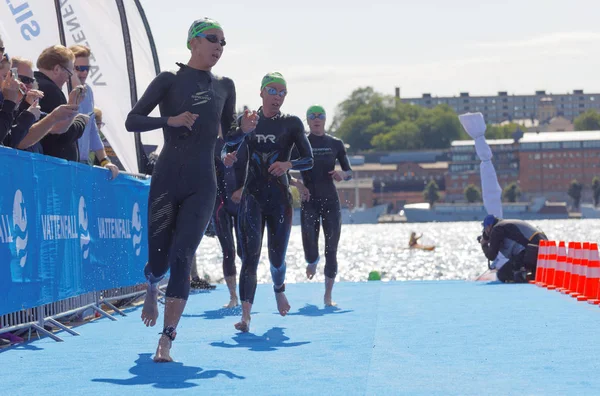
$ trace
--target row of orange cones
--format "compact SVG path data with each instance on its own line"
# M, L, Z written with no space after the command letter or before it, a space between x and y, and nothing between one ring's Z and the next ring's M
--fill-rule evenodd
M544 287L569 295L580 301L586 301L591 304L600 305L600 259L597 243L568 242L568 249L562 241L557 246L556 241L547 241L541 240L539 246L536 275L535 280L529 282Z

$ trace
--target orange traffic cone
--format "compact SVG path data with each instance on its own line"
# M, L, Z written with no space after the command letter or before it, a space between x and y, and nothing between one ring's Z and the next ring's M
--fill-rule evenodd
M597 243L590 243L589 262L587 272L585 289L583 294L589 303L597 305L600 304L600 260ZM583 297L578 297L579 301Z
M559 289L562 287L565 277L565 271L567 267L567 253L565 243L561 241L558 245L558 252L556 255L556 259L555 268L552 280L549 279L546 283L548 286L548 290L552 290ZM550 270L548 273L548 278L551 276Z
M565 243L561 241L558 247L558 254L557 252L556 241L551 241L548 250L548 263L546 271L545 276L544 282L549 290L553 290L557 288L557 275L560 268L563 268L561 274L564 275L564 263L566 259L565 256ZM563 277L561 276L560 280L562 281Z
M579 276L580 268L582 260L582 247L580 242L574 242L574 249L575 249L573 257L571 273L569 280L569 283L565 285L565 289L564 294L568 294L575 293L575 289L576 289Z
M585 285L587 281L587 271L589 260L589 255L590 243L585 241L582 245L581 259L581 263L579 267L578 278L575 288L572 293L570 293L572 297L577 297L583 296Z
M556 262L557 256L556 254L557 250L555 241L546 241L545 269L544 274L542 281L544 283L544 287L549 287L552 283L554 279L554 275L556 268L557 263Z
M547 240L541 240L539 244L538 254L537 259L536 271L535 280L528 282L535 284L539 286L545 286L545 283L543 281L546 269L547 261L546 257L547 247L546 248Z
M557 291L563 292L567 290L569 285L571 275L573 266L573 261L575 250L575 242L569 242L566 254L566 260L564 268L564 276L561 285L557 284Z

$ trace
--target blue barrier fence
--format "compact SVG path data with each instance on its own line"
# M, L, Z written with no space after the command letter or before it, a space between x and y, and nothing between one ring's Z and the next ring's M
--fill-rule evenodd
M0 147L0 315L49 303L89 292L134 285L143 282L142 269L147 260L147 205L149 181L122 175L112 181L107 171L50 157Z

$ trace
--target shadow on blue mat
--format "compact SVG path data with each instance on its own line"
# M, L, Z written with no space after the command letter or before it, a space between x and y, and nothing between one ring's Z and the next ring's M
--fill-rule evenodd
M0 349L0 354L7 351L12 350L17 350L21 351L25 350L30 351L43 351L44 349L37 346L33 345L34 342L38 341L38 339L32 339L31 341L27 341L22 343L14 344L8 347Z
M165 389L176 389L191 388L199 385L189 381L194 380L214 378L221 374L231 379L245 379L245 377L239 376L224 370L204 370L200 367L186 366L182 363L177 362L169 363L156 363L153 361L150 353L139 354L139 358L135 361L136 365L130 368L129 371L134 377L127 379L106 379L104 378L92 379L92 382L97 382L128 386L137 385L151 385L156 388Z
M286 342L290 340L290 338L284 335L284 328L274 327L261 336L256 335L252 333L240 333L231 338L237 343L235 344L230 344L223 342L214 342L210 344L211 346L227 348L246 348L251 351L257 351L262 352L271 351L275 351L279 348L294 347L309 344L309 341L288 343Z
M216 310L206 311L202 314L198 315L190 314L183 314L182 317L193 317L204 318L210 320L223 319L228 317L241 316L242 312L241 305L233 308L223 308ZM255 314L258 312L251 312L251 314Z
M346 313L353 312L353 310L341 310L341 308L328 306L320 310L317 306L310 304L306 304L304 307L299 309L298 312L288 314L289 316L293 316L297 315L302 316L316 317L323 316L330 314L342 314Z

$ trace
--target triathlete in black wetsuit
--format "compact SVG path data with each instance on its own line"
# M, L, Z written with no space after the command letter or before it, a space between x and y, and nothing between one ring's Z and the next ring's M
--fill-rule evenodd
M279 313L284 317L290 309L285 293L285 258L292 222L292 200L286 172L291 169L300 171L310 169L313 164L312 152L301 120L295 116L280 114L280 108L287 94L285 79L278 73L269 73L263 79L261 85L261 94L263 105L259 112L259 120L256 130L244 137L239 132L225 137L228 144L234 144L244 138L248 146L248 170L239 213L239 224L242 240L242 265L239 290L242 303L242 320L234 326L245 333L249 330L250 314L257 284L256 273L261 251L265 223L268 231L268 243L271 272ZM290 154L294 144L298 149L300 158L290 161Z
M317 265L319 261L319 251L318 242L321 223L325 234L325 257L326 261L324 270L326 289L324 299L325 305L333 306L331 294L338 268L337 259L337 249L340 237L342 221L340 204L334 180L339 181L351 179L351 169L343 141L325 133L325 124L326 114L324 108L318 105L313 105L307 111L307 116L310 132L308 139L312 147L314 158L314 165L312 169L301 172L302 176L302 183L296 182L302 197L301 225L305 258L308 264L306 270L307 276L310 280L315 274ZM341 171L335 170L336 159L341 167Z
M215 162L217 182L217 196L213 218L216 235L222 248L223 260L223 274L230 293L230 302L223 308L232 308L239 305L236 288L236 272L235 259L237 245L237 254L241 259L241 242L239 229L237 225L238 210L246 174L247 162L247 148L246 143L236 151L238 160L232 167L226 167L221 160L221 152L225 143L221 135L217 140L215 151Z
M189 295L192 258L212 215L216 194L216 183L214 163L214 150L219 127L226 131L235 126L234 117L236 95L233 80L215 77L210 71L221 57L225 43L222 29L216 21L205 18L194 22L188 32L188 47L191 51L191 58L187 65L180 64L177 72L163 72L154 79L127 118L126 127L128 131L141 132L163 128L165 143L154 168L149 195L149 260L144 271L149 283L142 318L147 326L153 326L158 315L157 298L157 285L170 267L171 271L166 293L164 328L154 361L172 361L170 355L171 341L175 339L177 326ZM244 130L249 131L254 128L255 118L246 116L241 123ZM158 104L162 117L147 116Z

